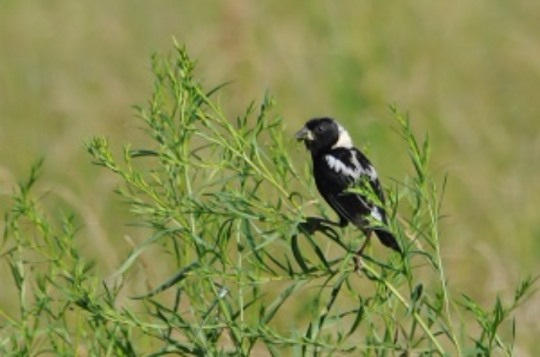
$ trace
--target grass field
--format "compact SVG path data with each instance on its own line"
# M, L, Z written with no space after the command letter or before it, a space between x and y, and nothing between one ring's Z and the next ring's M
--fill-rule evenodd
M540 273L540 220L537 200L540 196L540 111L537 99L540 92L540 3L532 1L506 2L501 1L413 2L290 2L208 1L204 3L165 1L157 3L125 1L112 2L25 2L8 0L0 1L0 200L3 205L16 183L38 157L46 158L39 189L59 197L59 207L70 207L83 217L83 229L90 240L79 243L90 259L96 259L103 276L113 271L130 248L123 237L138 241L145 235L129 225L131 217L113 191L119 182L110 174L92 166L82 143L95 135L105 135L115 144L144 141L132 105L146 103L152 87L150 54L171 52L173 36L180 43L185 43L192 56L198 59L198 73L209 87L232 81L219 98L230 117L237 117L252 100L260 101L266 91L271 93L291 135L312 116L331 115L345 124L360 147L366 147L387 187L410 169L406 151L396 132L388 106L393 104L409 114L415 132L431 137L433 171L442 178L448 172L449 182L443 208L446 216L441 237L443 258L453 287L491 305L497 293L506 298L521 277ZM518 311L517 353L524 356L540 354L535 338L540 332L540 304L535 297ZM291 141L289 145L294 157L304 161L307 155ZM0 305L10 306L9 290L0 290Z

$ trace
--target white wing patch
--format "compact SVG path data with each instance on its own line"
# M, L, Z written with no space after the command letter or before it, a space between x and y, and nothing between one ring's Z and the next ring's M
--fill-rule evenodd
M329 167L337 173L342 174L346 176L354 178L356 181L361 174L363 170L362 168L356 165L353 167L348 166L347 164L331 155L326 155L325 158Z
M377 178L377 174L374 168L370 165L367 167L362 166L358 160L357 156L355 151L350 151L351 157L351 165L348 165L344 162L329 154L325 155L325 159L329 167L337 173L339 173L351 177L356 180L362 175L367 175L374 182Z
M383 222L383 218L381 213L379 207L376 206L372 208L371 212L371 216L376 220L380 222Z
M378 179L377 173L374 167L370 165L369 165L367 169L363 171L370 177L371 181L374 181Z

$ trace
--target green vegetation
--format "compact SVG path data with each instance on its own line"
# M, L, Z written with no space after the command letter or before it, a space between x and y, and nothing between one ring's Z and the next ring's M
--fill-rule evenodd
M532 292L534 278L521 281L509 302L497 297L491 308L452 289L444 268L439 237L446 178L436 179L430 169L430 140L417 140L408 119L396 109L392 111L403 146L409 155L412 174L398 177L388 194L391 225L406 253L404 257L373 247L364 259L361 272L354 271L354 252L362 237L355 229L338 230L328 227L309 227L309 216L326 216L326 207L316 204L307 164L296 164L291 158L289 140L281 118L272 113L273 100L266 96L260 105L251 104L242 116L231 118L215 98L226 88L205 89L195 77L194 65L183 48L178 48L169 58L153 57L152 65L155 81L150 101L137 109L146 138L139 144L127 144L120 153L115 153L115 142L98 136L85 145L94 163L113 173L120 182L117 192L136 229L146 235L122 261L113 275L104 275L81 253L79 217L63 205L46 203L56 197L35 195L41 163L34 165L27 180L20 182L5 216L4 236L0 248L1 263L10 268L2 287L18 298L7 308L0 308L0 351L2 355L153 355L177 354L202 356L227 355L400 355L404 353L432 355L513 355L517 324L513 318L514 311ZM160 268L166 273L161 278L155 277Z

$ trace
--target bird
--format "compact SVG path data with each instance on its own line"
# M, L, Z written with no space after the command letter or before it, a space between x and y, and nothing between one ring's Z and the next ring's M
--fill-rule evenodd
M393 234L388 229L387 214L384 207L385 197L376 170L366 156L354 146L350 134L338 121L328 117L322 117L308 120L302 129L296 133L296 139L303 142L311 155L313 175L319 193L339 217L339 222L334 224L344 227L351 223L362 231L366 238L364 242L356 253L356 259L361 256L373 231L382 244L401 254L402 250ZM360 188L355 191L351 190L356 187ZM370 191L377 197L370 195ZM355 265L359 268L359 262Z

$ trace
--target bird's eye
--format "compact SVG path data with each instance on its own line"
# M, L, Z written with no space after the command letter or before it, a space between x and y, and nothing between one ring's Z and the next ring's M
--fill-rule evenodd
M321 133L325 130L325 126L324 125L321 125L317 126L315 130L317 133Z

